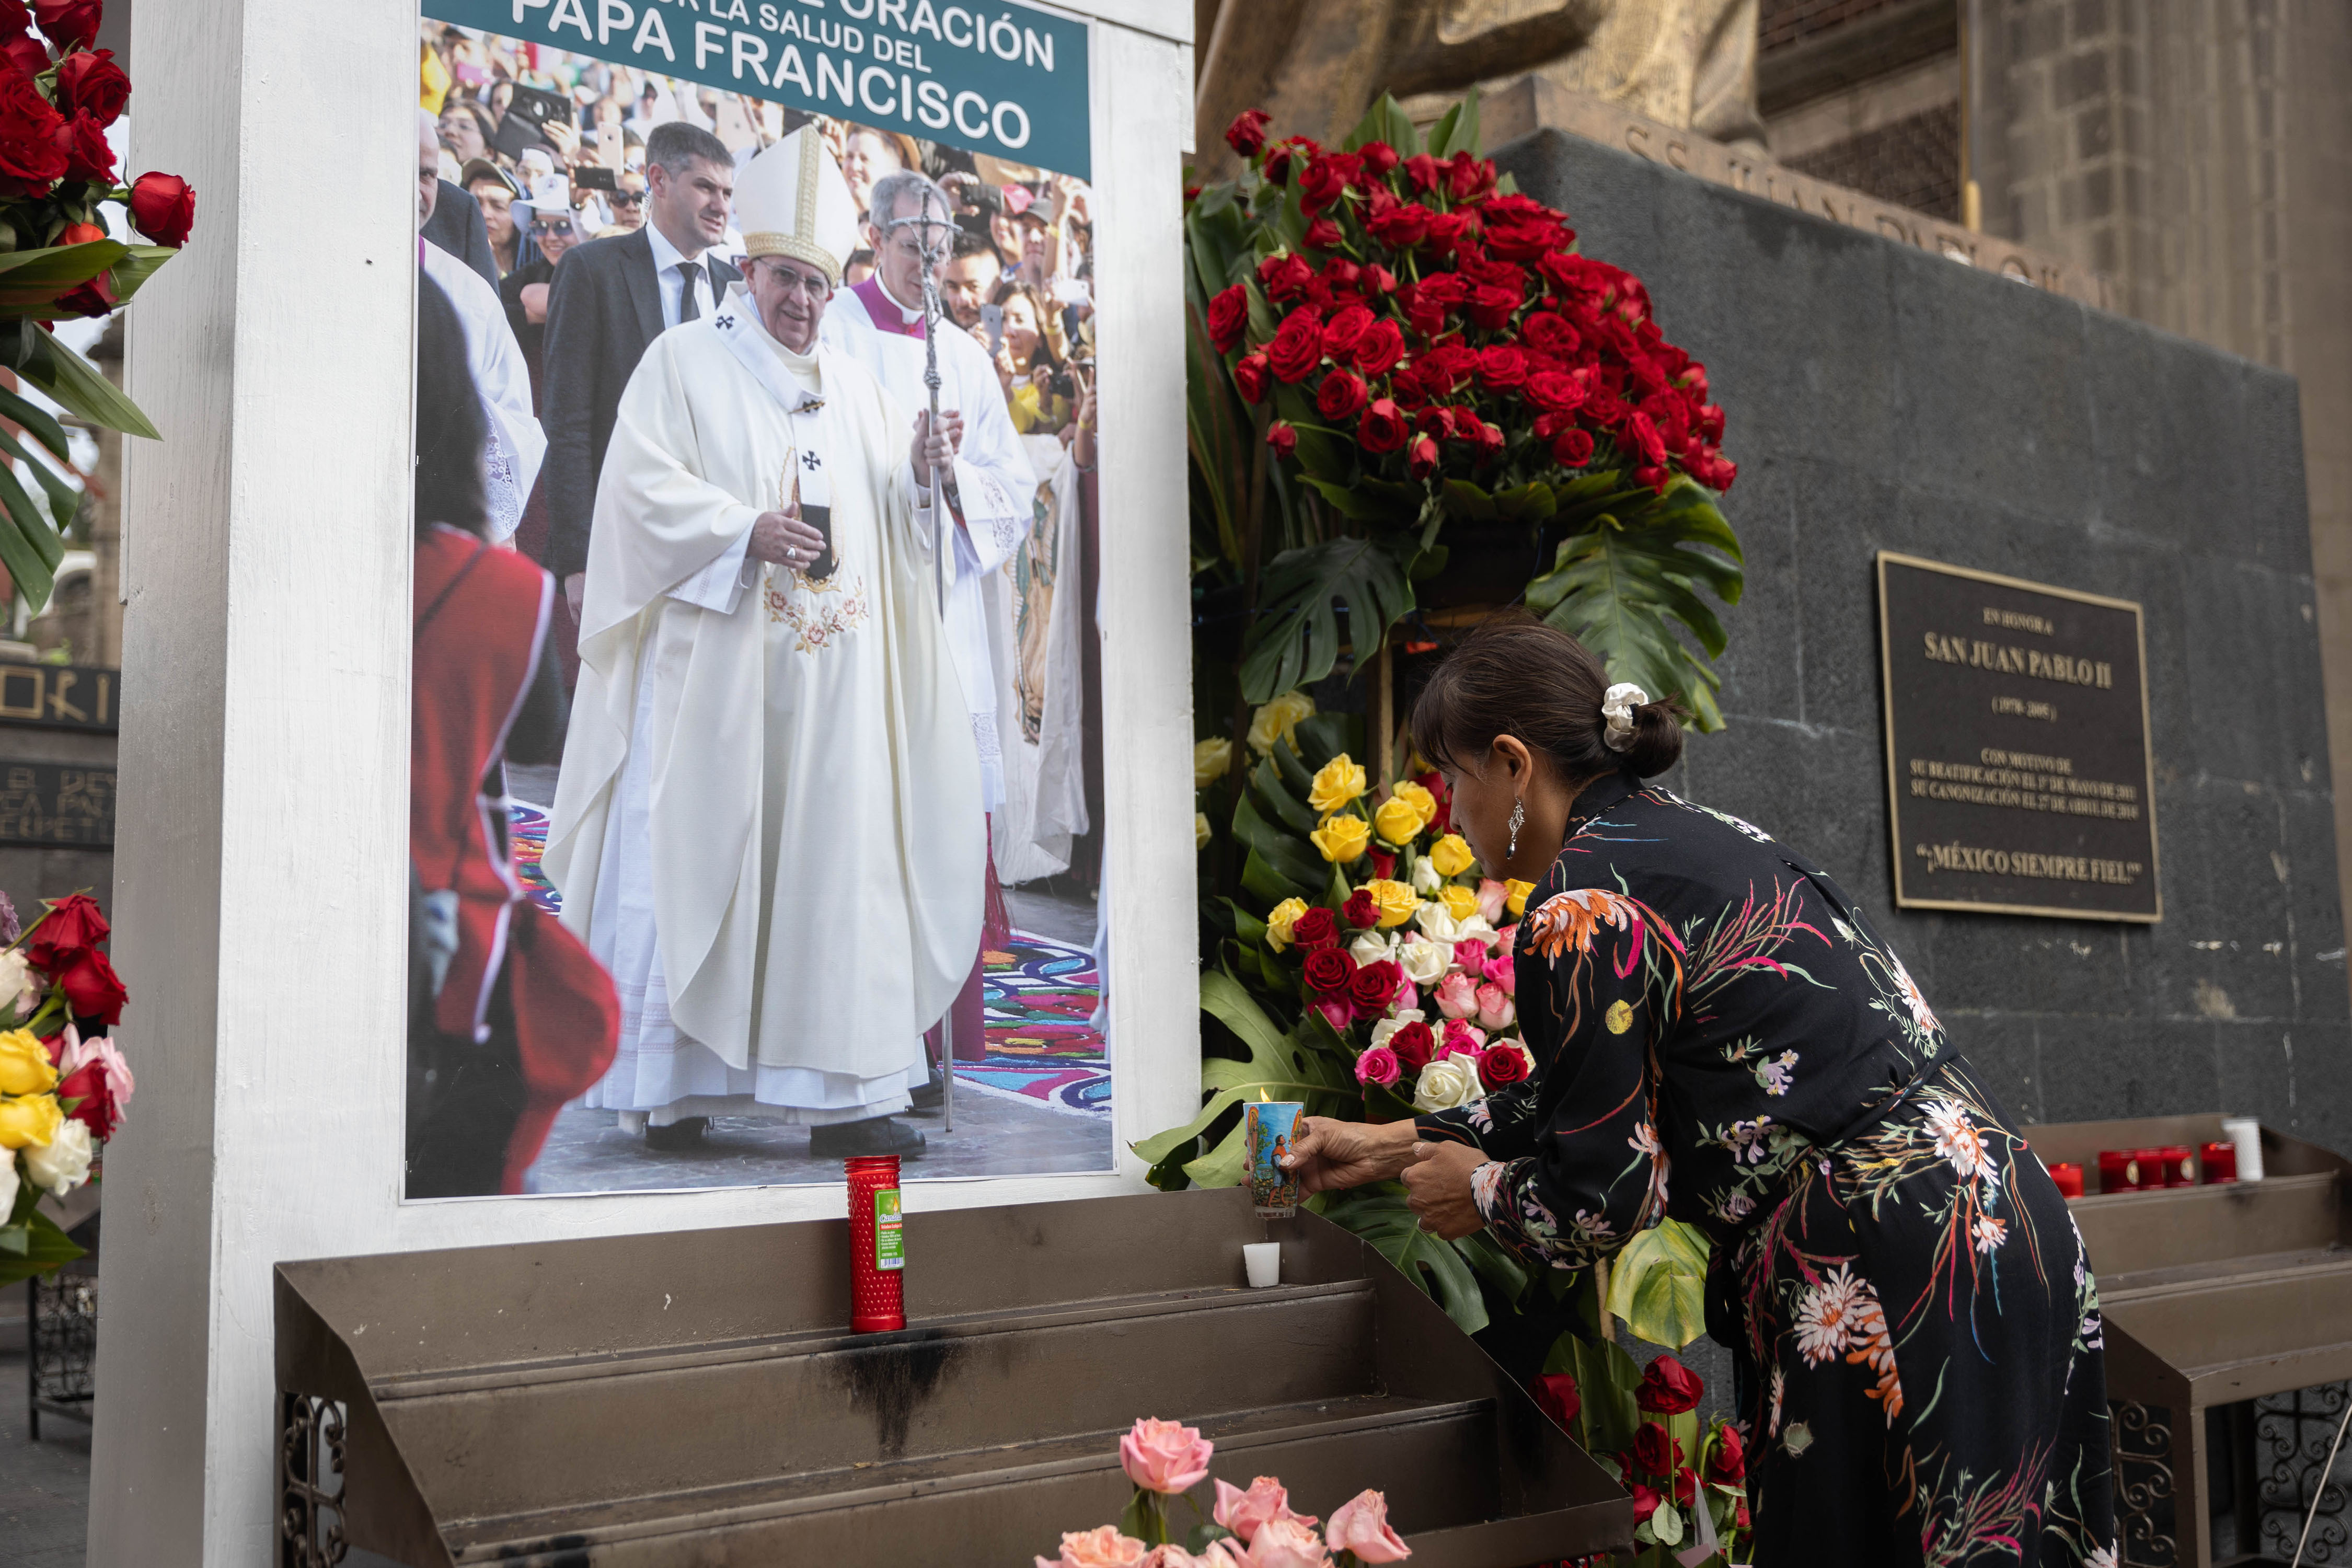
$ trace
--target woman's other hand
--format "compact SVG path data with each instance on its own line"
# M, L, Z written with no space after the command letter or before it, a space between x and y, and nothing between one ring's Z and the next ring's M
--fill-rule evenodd
M1408 1193L1408 1206L1417 1215L1422 1229L1447 1240L1459 1239L1484 1228L1485 1221L1475 1204L1472 1173L1488 1160L1480 1150L1465 1144L1417 1142L1409 1150L1411 1160L1401 1175Z
M1303 1191L1310 1193L1351 1188L1398 1175L1411 1159L1414 1142L1414 1125L1410 1120L1381 1125L1307 1116L1301 1120L1286 1164L1298 1175Z

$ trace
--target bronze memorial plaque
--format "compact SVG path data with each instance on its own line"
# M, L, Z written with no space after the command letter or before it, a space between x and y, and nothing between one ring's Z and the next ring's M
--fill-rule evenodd
M111 668L0 661L0 723L112 731L116 729L120 669Z
M2141 607L2136 604L1882 552L1877 555L1885 729L1896 903L1912 908L2153 922L2161 919Z
M0 844L110 847L113 842L117 773L113 766L35 762L0 762Z

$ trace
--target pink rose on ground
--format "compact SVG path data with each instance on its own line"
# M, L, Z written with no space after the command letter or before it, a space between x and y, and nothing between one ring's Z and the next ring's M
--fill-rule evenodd
M1456 1020L1467 1017L1478 1011L1475 984L1467 974L1460 973L1447 974L1435 990L1435 1001L1439 1011L1448 1019Z
M1036 1568L1142 1568L1147 1549L1141 1541L1120 1534L1115 1526L1106 1525L1090 1531L1064 1533L1061 1552L1056 1560L1035 1556Z
M118 1105L127 1104L136 1086L131 1068L109 1035L99 1035L83 1039L69 1023L63 1037L65 1044L59 1071L66 1077L94 1062L100 1064L109 1089Z
M1283 1518L1269 1521L1258 1529L1245 1560L1249 1568L1329 1568L1330 1559L1322 1541L1305 1524L1294 1519Z
M1326 1531L1328 1544L1333 1550L1352 1551L1360 1562L1370 1564L1402 1561L1412 1553L1387 1522L1384 1493L1368 1489L1338 1508Z
M1356 1065L1356 1075L1360 1083L1387 1087L1394 1084L1402 1074L1402 1066L1393 1050L1385 1045L1369 1048L1359 1057Z
M1295 1514L1288 1507L1286 1490L1276 1478L1256 1477L1246 1492L1221 1479L1215 1482L1216 1500L1212 1512L1215 1522L1248 1543L1263 1526L1273 1521L1290 1521L1304 1527L1317 1523L1316 1517Z
M1516 1011L1514 1000L1503 992L1500 986L1490 981L1478 986L1475 992L1477 1005L1476 1018L1480 1026L1491 1032L1507 1027L1516 1020Z
M1402 982L1386 1012L1391 1018L1403 1012L1418 1010L1420 1005L1420 996L1416 986L1409 979Z
M1497 934L1496 951L1507 957L1516 950L1516 937L1518 927L1517 922L1510 925L1500 928Z
M1243 1560L1234 1555L1227 1542L1222 1539L1209 1544L1202 1553L1196 1556L1179 1545L1169 1543L1153 1549L1142 1561L1141 1568L1245 1568Z
M1490 879L1482 879L1477 889L1478 910L1481 915L1491 923L1500 920L1505 916L1507 901L1507 889L1503 882Z
M1507 950L1489 957L1482 968L1486 979L1501 988L1506 995L1516 997L1516 965L1514 960Z
M1173 1422L1144 1417L1120 1441L1121 1465L1127 1475L1139 1489L1163 1494L1181 1494L1205 1479L1213 1445L1201 1437L1197 1429Z
M1455 1019L1448 1022L1439 1055L1464 1055L1475 1058L1484 1050L1487 1038L1486 1032L1464 1019Z
M1313 1010L1319 1013L1330 1025L1333 1030L1344 1037L1355 1018L1354 1011L1350 1004L1343 999L1315 1003Z
M1473 940L1462 941L1454 944L1454 962L1466 969L1483 966L1488 952L1488 944L1482 940Z

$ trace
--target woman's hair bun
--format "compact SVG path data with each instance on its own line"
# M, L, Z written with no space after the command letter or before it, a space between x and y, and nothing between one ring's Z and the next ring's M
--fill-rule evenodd
M1633 739L1621 754L1624 768L1645 779L1668 771L1680 760L1684 745L1680 704L1671 698L1641 705L1633 710L1634 730Z

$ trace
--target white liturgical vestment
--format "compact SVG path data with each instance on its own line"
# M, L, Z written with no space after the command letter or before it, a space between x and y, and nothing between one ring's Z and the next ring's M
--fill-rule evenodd
M912 426L866 372L829 348L797 356L764 331L740 284L716 313L665 332L647 351L625 393L597 492L580 640L582 668L543 864L562 895L564 920L613 971L625 1014L618 1057L586 1102L668 1123L683 1116L753 1114L814 1125L903 1111L925 1072L919 1037L957 996L980 939L986 848L976 749L932 585L928 526L908 457ZM757 515L793 498L829 508L834 570L822 580L746 555Z
M548 443L535 414L528 367L498 293L469 266L430 242L419 240L420 265L449 299L460 321L467 348L468 369L488 420L489 439L484 457L488 531L492 542L503 543L515 533L543 460Z
M1038 482L1005 406L1003 386L987 354L968 333L950 324L940 338L940 409L961 412L965 425L953 474L964 527L957 530L957 558L948 595L948 626L982 763L986 808L993 813L1004 801L998 690L1003 675L991 658L991 626L1010 613L1001 570L1029 534ZM823 341L856 359L875 374L908 419L929 408L924 330L920 308L903 306L884 289L877 275L836 296L824 317Z

